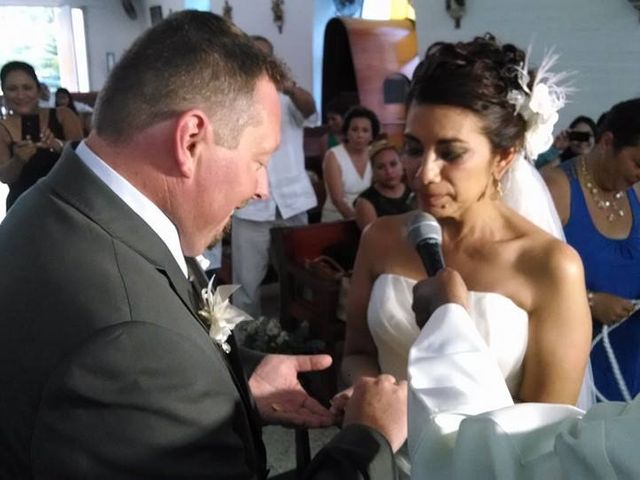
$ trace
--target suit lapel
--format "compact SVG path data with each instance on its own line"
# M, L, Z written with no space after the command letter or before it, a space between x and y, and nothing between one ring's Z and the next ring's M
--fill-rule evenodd
M50 184L54 192L82 213L100 225L114 237L130 247L143 257L167 278L172 288L197 321L199 320L191 301L189 283L166 245L144 220L140 217L93 173L80 159L71 148L66 147L60 159L45 180Z
M250 393L245 373L238 353L239 351L233 334L227 340L231 348L230 353L226 354L216 343L216 346L223 357L233 381L239 393L250 424L254 449L262 465L266 470L266 454L262 438L261 423L253 397ZM188 269L196 291L199 291L207 286L208 280L206 276L195 259L191 257L185 257Z

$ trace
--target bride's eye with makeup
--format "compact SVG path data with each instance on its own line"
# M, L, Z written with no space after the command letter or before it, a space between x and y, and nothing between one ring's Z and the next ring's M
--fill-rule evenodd
M402 157L408 159L413 159L423 156L424 150L421 144L417 142L410 140L405 140L402 147L401 154Z
M462 148L447 147L437 150L437 156L446 162L454 162L458 160L464 156L467 152L467 150Z

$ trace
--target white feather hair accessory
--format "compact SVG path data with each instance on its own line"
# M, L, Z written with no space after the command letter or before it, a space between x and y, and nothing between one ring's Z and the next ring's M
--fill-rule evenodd
M547 150L553 142L553 128L558 119L558 110L565 105L567 96L572 90L566 82L571 73L565 72L555 73L550 71L556 63L559 57L552 49L546 52L534 78L533 85L529 87L530 77L528 73L528 65L531 47L529 47L523 65L517 69L518 82L523 90L513 89L507 94L507 100L516 107L515 114L521 114L526 122L526 128L524 146L524 154L528 160L533 161L541 153Z

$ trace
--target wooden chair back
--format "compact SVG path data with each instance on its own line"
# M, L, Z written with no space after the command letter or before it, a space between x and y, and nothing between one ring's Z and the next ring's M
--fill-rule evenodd
M280 273L280 312L282 325L286 328L294 328L298 322L305 321L309 323L312 335L324 341L331 346L337 341L336 332L342 322L336 319L336 314L341 286L339 281L318 276L305 266L305 261L311 261L331 250L344 253L345 258L354 257L357 250L360 233L354 220L328 223L311 224L305 226L273 228L271 232L274 250Z

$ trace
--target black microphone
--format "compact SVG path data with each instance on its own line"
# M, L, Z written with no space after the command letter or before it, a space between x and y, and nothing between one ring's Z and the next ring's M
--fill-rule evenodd
M408 225L407 236L409 240L415 247L420 257L429 277L435 276L438 271L445 267L441 249L442 235L441 227L432 215L422 212L417 212L411 219Z

